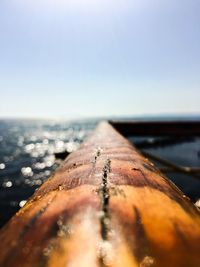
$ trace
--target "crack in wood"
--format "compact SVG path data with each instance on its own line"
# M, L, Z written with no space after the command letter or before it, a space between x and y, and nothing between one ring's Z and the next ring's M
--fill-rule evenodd
M102 204L101 211L101 215L100 219L101 231L102 242L105 242L108 240L109 226L110 221L109 214L109 209L108 211L109 205L109 199L110 197L108 185L108 180L109 174L111 170L111 160L109 159L107 159L103 168L102 172L102 182L99 189L99 192L101 200L101 206ZM100 257L99 262L100 260L100 266L106 266L105 261L105 256L106 258L105 252L103 249L103 243L102 243L102 247L100 253Z
M97 160L100 156L102 151L101 147L98 147L96 151L96 153L94 159L94 164L96 164Z

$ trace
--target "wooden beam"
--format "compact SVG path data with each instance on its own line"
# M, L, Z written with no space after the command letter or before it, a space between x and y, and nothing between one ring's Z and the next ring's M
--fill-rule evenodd
M156 169L154 165L146 159L124 138L107 123L101 123L93 134L82 144L78 150L69 155L62 165L35 193L27 203L7 224L0 232L0 267L40 267L44 266L53 267L57 266L62 267L70 266L77 267L84 266L91 267L104 266L123 267L200 267L199 251L200 247L200 215L198 210L182 192Z

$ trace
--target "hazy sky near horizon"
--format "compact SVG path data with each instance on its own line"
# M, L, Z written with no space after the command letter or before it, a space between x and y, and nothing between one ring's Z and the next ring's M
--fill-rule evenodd
M65 118L91 116L154 114L169 113L200 113L200 0L61 0L0 0L0 117L42 117Z

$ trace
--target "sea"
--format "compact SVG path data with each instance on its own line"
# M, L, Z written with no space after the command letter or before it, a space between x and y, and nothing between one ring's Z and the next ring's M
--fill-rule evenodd
M88 136L98 123L99 119L75 121L39 120L20 120L2 119L0 122L0 228L22 207L23 207L28 199L37 189L56 169L63 161L59 159L56 159L55 155L64 151L71 152L77 149L82 141ZM160 144L155 140L159 137L146 137L145 139L137 136L130 136L129 140L137 146L147 152L158 156L177 164L184 166L200 167L200 137L195 137L176 142L167 142L167 145L162 146L156 145L145 146L145 144L151 143ZM194 202L200 198L200 180L195 177L181 173L170 172L166 175ZM154 162L160 167L160 163Z

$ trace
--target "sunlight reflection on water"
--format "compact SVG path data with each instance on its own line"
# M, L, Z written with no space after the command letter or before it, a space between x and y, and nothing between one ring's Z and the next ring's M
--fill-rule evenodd
M18 208L22 206L30 195L50 176L52 171L56 169L59 163L56 160L54 154L65 151L71 152L77 149L79 145L91 130L95 127L96 123L95 121L85 122L76 122L72 123L66 122L36 121L21 121L10 120L6 121L0 121L0 147L0 185L1 189L0 196L0 207L4 218L0 219L0 225L9 218L10 214L15 212Z

